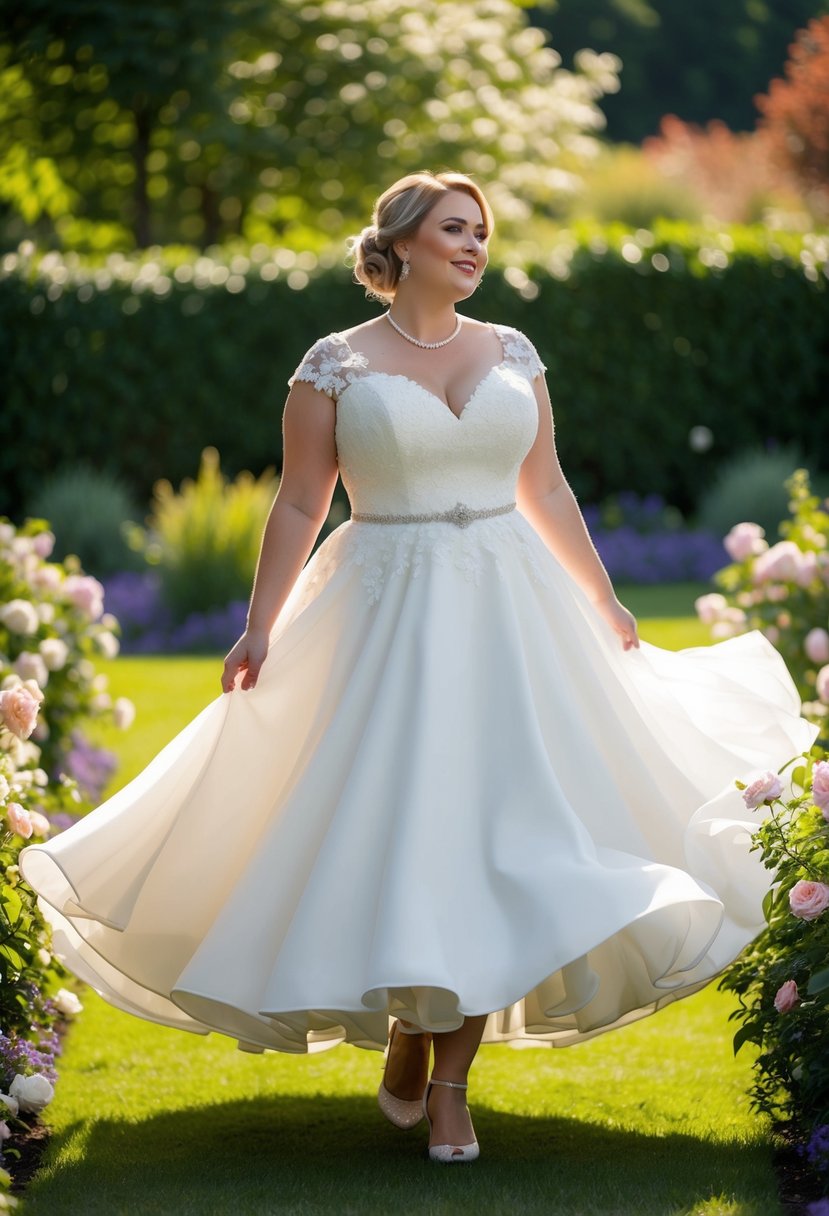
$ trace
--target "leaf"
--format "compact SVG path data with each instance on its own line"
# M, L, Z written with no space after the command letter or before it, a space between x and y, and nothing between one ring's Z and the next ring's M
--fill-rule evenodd
M759 1046L761 1041L753 1024L744 1025L734 1036L733 1043L733 1050L735 1055L746 1042L754 1043Z
M808 995L817 995L829 990L829 968L826 968L813 974L810 978L807 989Z
M775 900L775 890L769 889L763 898L762 905L762 910L766 923L769 924L770 922Z

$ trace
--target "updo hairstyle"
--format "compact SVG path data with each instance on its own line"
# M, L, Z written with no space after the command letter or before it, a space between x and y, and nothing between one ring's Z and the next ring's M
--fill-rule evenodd
M491 209L478 185L463 174L450 172L435 174L422 170L399 179L378 198L373 211L372 223L349 241L349 251L354 260L354 279L365 287L367 296L385 302L393 301L403 264L393 247L394 243L414 235L425 217L443 195L451 191L461 191L472 197L479 206L489 235L494 225Z

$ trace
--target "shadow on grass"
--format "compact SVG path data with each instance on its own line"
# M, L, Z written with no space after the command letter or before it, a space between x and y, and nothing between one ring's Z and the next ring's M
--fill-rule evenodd
M478 1102L473 1113L483 1156L472 1167L442 1167L426 1159L426 1124L402 1133L383 1120L372 1098L322 1095L262 1097L158 1114L139 1123L111 1119L74 1125L53 1139L43 1170L25 1194L25 1216L68 1216L124 1213L172 1216L263 1216L267 1213L449 1214L519 1212L534 1216L664 1216L700 1212L771 1216L779 1211L764 1147L709 1142L682 1134L656 1135L603 1127L566 1118L525 1117L488 1109ZM720 1196L729 1206L707 1205Z

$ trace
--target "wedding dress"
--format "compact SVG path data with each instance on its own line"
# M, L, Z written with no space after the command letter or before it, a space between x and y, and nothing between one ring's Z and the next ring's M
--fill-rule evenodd
M494 325L504 358L483 377L459 416L424 386L404 376L373 370L339 333L315 343L295 374L337 400L336 439L340 471L355 517L329 535L303 569L273 629L270 652L254 691L220 695L125 788L57 838L24 848L19 863L53 927L55 952L111 1004L143 1018L190 1031L226 1033L244 1050L318 1051L344 1041L382 1049L392 1014L436 1031L455 1029L464 1015L489 1014L483 1041L567 1045L631 1021L705 985L759 932L768 875L748 845L759 816L746 810L733 782L750 770L775 768L811 744L815 731L800 717L798 697L781 657L759 633L673 654L646 644L628 653L514 505L518 469L537 432L537 411L531 380L544 370L530 342L516 330Z

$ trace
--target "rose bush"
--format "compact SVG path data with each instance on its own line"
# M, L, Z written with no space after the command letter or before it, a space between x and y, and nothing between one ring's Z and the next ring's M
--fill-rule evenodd
M53 539L44 521L30 521L21 529L0 518L0 1107L4 1116L0 1130L0 1209L15 1156L15 1139L51 1100L56 1080L55 1059L59 1051L58 1026L83 1008L76 994L61 985L67 974L51 953L51 934L33 892L21 880L17 862L21 848L66 827L95 800L113 767L108 754L90 746L80 728L87 719L111 716L122 725L129 726L135 710L124 698L112 703L104 677L96 672L94 659L117 653L117 620L105 614L101 584L85 575L73 558L60 565L49 561Z
M761 528L747 521L733 527L723 542L733 562L713 576L720 591L699 597L695 605L700 619L711 626L713 636L720 639L759 628L783 655L804 701L803 713L820 726L822 741L829 742L829 504L812 495L806 470L797 470L785 484L790 496L790 518L780 524L781 540L770 545Z
M829 764L826 751L817 746L806 756L795 759L779 774L764 774L776 778L776 783L767 782L767 797L758 800L757 780L752 777L738 783L747 806L768 812L754 835L754 845L772 874L771 887L764 901L765 928L724 975L720 986L739 995L739 1006L731 1017L740 1023L734 1041L735 1051L748 1041L758 1048L752 1092L754 1106L782 1123L799 1142L803 1153L829 1195L829 1058L826 1048L829 1038Z

